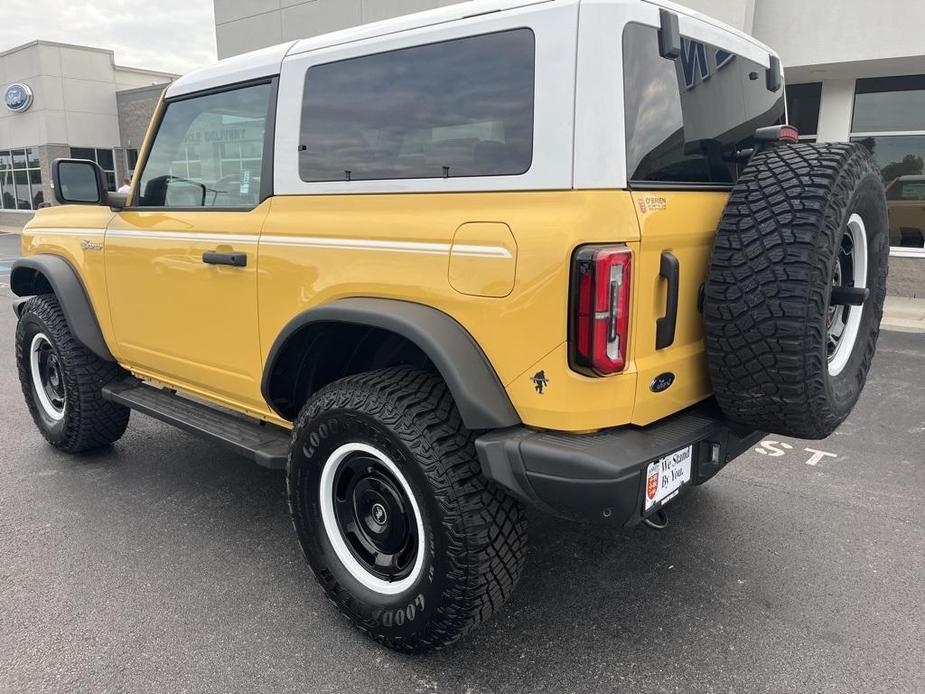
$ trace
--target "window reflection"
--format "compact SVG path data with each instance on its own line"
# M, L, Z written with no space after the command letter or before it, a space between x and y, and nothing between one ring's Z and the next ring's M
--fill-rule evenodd
M170 103L159 128L141 177L141 207L186 207L253 208L260 202L264 142L272 85L264 83Z
M305 181L331 181L424 178L523 174L531 167L532 155L534 92L534 38L531 30L519 29L382 53L310 68L306 76L301 133L300 174Z
M624 31L624 65L627 165L631 181L642 182L731 185L737 177L739 168L737 152L750 147L756 128L783 122L784 112L783 92L768 92L764 78L765 68L723 49L682 37L682 52L679 60L671 61L659 56L657 29L630 23Z
M872 152L877 160L887 189L887 203L889 215L890 239L891 246L910 248L925 248L925 134L913 136L874 137L851 138L862 144Z

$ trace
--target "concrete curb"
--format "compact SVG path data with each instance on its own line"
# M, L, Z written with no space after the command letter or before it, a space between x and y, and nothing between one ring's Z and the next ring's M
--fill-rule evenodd
M906 332L925 333L925 299L888 296L885 301L883 318L881 324L882 329Z

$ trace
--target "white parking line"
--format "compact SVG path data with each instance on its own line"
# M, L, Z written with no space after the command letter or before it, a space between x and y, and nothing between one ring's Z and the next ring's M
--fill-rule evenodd
M770 457L781 457L787 455L787 451L793 451L794 447L790 444L782 441L770 440L763 440L758 446L753 449L756 453ZM839 458L839 454L806 447L802 451L813 454L804 462L807 465L816 467L824 458Z

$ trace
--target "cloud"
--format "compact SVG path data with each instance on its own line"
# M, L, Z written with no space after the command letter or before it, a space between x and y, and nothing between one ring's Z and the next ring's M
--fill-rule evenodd
M116 63L120 65L182 73L200 65L216 61L215 33L212 0L158 0L154 4L128 0L0 0L0 51L37 39L91 46L114 50Z

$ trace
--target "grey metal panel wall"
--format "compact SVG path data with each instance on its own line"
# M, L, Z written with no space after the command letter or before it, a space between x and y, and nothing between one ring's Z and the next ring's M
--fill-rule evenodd
M353 26L458 3L463 0L214 0L218 57L224 58L289 40L305 38Z

